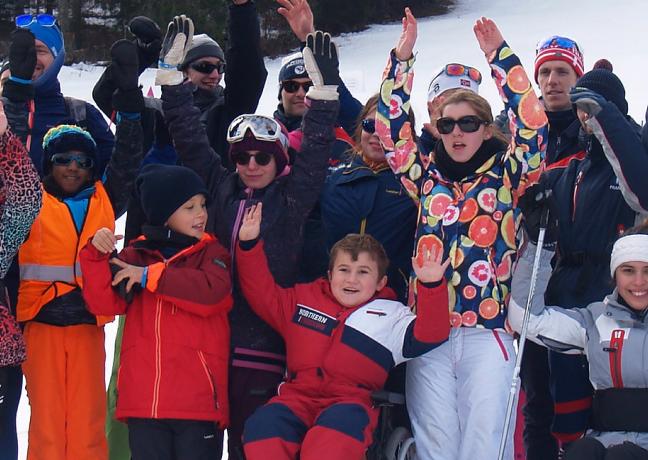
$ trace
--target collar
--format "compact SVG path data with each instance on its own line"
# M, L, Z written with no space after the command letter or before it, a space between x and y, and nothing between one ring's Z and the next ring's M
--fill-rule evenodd
M443 142L438 142L435 149L434 162L441 175L446 179L457 182L475 175L482 165L483 165L496 154L506 150L506 144L494 137L483 142L481 146L469 161L462 163L453 160L446 151Z

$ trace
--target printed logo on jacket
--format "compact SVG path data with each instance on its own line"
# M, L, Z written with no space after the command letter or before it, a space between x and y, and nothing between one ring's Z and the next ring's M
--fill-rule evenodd
M293 317L293 322L307 328L326 335L330 336L337 325L338 321L334 318L324 313L301 304L298 304L297 309Z

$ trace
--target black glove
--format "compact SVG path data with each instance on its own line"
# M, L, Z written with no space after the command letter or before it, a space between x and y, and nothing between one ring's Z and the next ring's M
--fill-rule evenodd
M110 66L110 76L117 88L112 97L113 106L117 111L125 112L140 113L144 107L144 102L142 93L138 85L138 58L137 47L130 41L123 39L114 43L111 48L111 54L112 62Z
M9 67L12 79L7 80L3 88L3 96L13 101L22 102L33 99L34 95L33 85L31 83L36 64L35 37L28 29L18 28L13 32L9 52ZM13 78L23 80L16 82Z
M125 278L116 285L113 288L119 296L125 300L129 305L133 299L135 294L141 292L142 287L139 283L135 283L132 287L130 291L126 292L126 287L129 280ZM111 272L113 278L123 268L118 265L113 263L109 263ZM112 253L116 256L116 252Z
M319 70L319 75L311 75L309 69L309 74L315 86L326 85L339 85L341 80L339 73L339 61L337 47L331 40L330 34L319 31L307 35L306 47L310 49Z
M547 188L544 183L541 182L528 188L520 199L518 205L522 211L524 219L524 224L527 234L532 242L537 245L540 228L544 226L546 230L543 245L544 249L553 249L557 240L558 231L557 228L557 214L554 208L554 202L551 189Z
M156 63L159 57L162 41L162 34L158 25L151 19L145 16L138 16L130 20L128 26L129 30L136 38L132 41L137 47L137 52L139 60L138 72L140 74L147 68Z

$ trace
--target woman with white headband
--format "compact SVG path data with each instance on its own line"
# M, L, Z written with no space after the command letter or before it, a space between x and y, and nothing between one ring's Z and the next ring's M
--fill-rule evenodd
M583 308L569 309L545 306L542 295L536 295L533 300L527 334L529 339L552 350L564 353L586 355L589 365L590 380L595 390L593 400L590 427L585 437L571 444L566 453L565 460L625 460L639 460L648 459L648 350L648 232L648 221L640 225L630 228L614 244L611 255L610 270L615 286L613 293ZM531 244L519 260L514 279L507 318L513 330L520 331L522 324L535 251ZM540 260L536 292L543 292L551 273L549 260Z

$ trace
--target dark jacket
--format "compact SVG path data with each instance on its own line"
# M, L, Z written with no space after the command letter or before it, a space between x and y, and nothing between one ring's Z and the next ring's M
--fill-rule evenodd
M407 282L411 268L411 256L413 249L417 218L417 206L403 188L387 165L381 170L375 172L365 164L360 156L356 156L351 162L335 171L328 177L320 199L322 217L327 238L327 247L329 251L334 244L349 233L366 233L371 235L383 245L390 261L388 273L389 285L397 294L400 301L405 303L407 294ZM322 261L326 270L328 258Z
M35 94L34 102L35 108L33 124L31 131L31 137L30 156L40 174L42 175L42 145L43 137L49 129L60 124L77 124L75 118L71 113L61 92L58 74L63 63L61 58L65 53L61 53L44 74L34 82ZM101 113L91 104L86 103L86 118L84 128L91 134L97 145L97 171L103 171L110 159L114 145L114 137Z
M326 176L328 158L331 146L334 141L333 130L338 108L338 102L313 100L310 108L304 117L302 152L297 157L290 174L278 178L262 190L247 190L237 175L223 166L221 158L209 145L202 125L198 122L199 110L193 105L191 85L163 86L164 113L182 163L197 172L203 179L210 193L211 203L209 210L208 230L216 234L219 240L233 251L238 237L238 231L244 210L255 202L263 202L264 206L261 234L265 241L265 252L268 258L270 269L277 282L283 286L290 286L296 281L303 240L303 226L307 216L317 200ZM283 353L282 339L249 308L236 281L234 287L234 307L230 315L235 364L242 361L254 360L241 349L259 350L274 353ZM280 360L276 365L280 369L282 364Z
M558 227L557 260L545 296L547 304L568 307L582 307L603 298L611 292L613 287L609 272L609 256L612 244L623 231L635 224L638 214L648 212L648 188L645 183L648 172L648 152L643 148L640 137L640 128L630 119L621 114L614 104L606 102L601 112L588 122L595 134L586 139L586 155L573 157L559 167L551 168L543 175L543 180L553 189L552 208L557 213Z
M193 99L201 112L200 120L205 128L211 148L223 156L223 163L230 169L234 169L227 155L228 147L226 136L228 126L235 117L244 113L254 113L264 88L267 73L260 48L260 27L255 3L251 0L243 5L229 4L228 39L226 53L227 70L224 75L225 88L220 86L212 92L197 89ZM163 118L158 115L161 109L160 101L146 99L146 107L141 117L144 128L144 152L154 149L148 154L156 158L161 152L168 155L167 149L171 139L165 134L166 128L155 125L163 122ZM106 71L93 90L93 96L97 104L109 118L113 111L111 98L115 87ZM153 158L148 158L146 162L157 162Z

